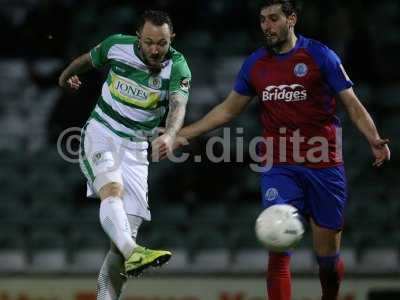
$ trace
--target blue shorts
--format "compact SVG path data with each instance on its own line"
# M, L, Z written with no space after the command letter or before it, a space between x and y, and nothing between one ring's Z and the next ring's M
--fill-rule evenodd
M266 208L272 205L285 203L295 206L305 218L311 217L317 225L326 228L336 230L341 230L343 226L344 218L343 214L347 196L346 177L343 165L318 169L297 165L278 165L272 167L272 169L263 173L261 179L262 207Z

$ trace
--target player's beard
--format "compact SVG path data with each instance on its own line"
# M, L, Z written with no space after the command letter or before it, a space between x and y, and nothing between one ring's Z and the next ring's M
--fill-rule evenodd
M162 67L162 62L161 58L157 57L152 57L157 60L152 60L150 63L150 61L146 56L145 62L148 67L149 70L152 75L161 73Z
M280 32L276 34L276 39L274 42L273 40L268 38L265 35L267 34L264 34L265 42L265 46L267 49L269 51L275 54L279 53L282 49L286 42L288 41L289 31L285 26Z
M155 75L160 73L162 69L162 67L163 55L153 55L155 56L145 54L143 50L141 49L140 48L140 53L142 57L142 59L147 66L151 75ZM151 58L151 62L150 60Z
M151 74L158 74L161 72L162 68L162 58L159 56L155 57L152 57L152 62L151 62L147 59L146 58L146 63L148 67Z

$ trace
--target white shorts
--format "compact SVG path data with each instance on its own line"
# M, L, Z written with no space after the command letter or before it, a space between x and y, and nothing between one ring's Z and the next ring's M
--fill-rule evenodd
M81 136L80 157L80 163L81 169L88 181L87 187L87 197L97 197L101 188L105 185L112 182L120 183L123 187L123 195L122 199L127 214L139 216L146 220L150 220L151 216L148 204L148 167L149 163L147 157L148 141L131 141L127 139L119 137L103 125L99 123L95 120L91 119L82 130Z

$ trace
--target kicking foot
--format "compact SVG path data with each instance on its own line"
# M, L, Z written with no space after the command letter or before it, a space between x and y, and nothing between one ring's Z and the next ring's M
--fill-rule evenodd
M134 277L139 277L146 268L153 267L160 267L164 264L170 259L172 255L170 251L160 250L152 250L141 246L137 246L133 251L131 255L125 262L125 275L129 277L133 276Z

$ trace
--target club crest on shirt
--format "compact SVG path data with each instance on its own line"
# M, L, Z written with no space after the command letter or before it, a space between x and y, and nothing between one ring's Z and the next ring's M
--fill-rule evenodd
M294 70L294 74L298 77L304 77L308 72L308 68L306 64L302 63L299 63L295 65Z
M98 165L99 165L104 158L103 153L105 152L98 152L94 154L93 155L92 160L93 164L97 166Z
M186 92L188 92L190 87L190 79L188 78L182 78L180 82L180 89Z
M149 79L149 87L153 89L160 89L162 86L162 81L161 77L157 76L151 76Z
M277 189L275 188L271 188L267 189L267 190L265 194L265 199L268 201L273 201L277 199L279 195L279 193Z

